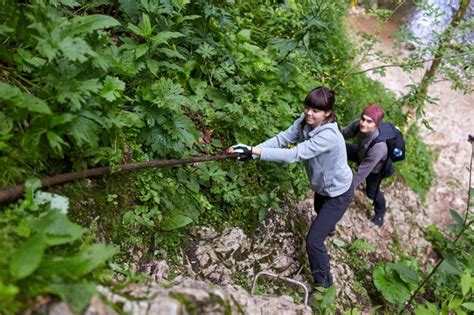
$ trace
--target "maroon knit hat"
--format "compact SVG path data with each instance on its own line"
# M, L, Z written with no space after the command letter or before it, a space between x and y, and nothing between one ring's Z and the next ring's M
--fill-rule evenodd
M363 115L365 115L371 118L378 126L384 116L384 110L379 106L375 104L369 104L364 110L362 114Z

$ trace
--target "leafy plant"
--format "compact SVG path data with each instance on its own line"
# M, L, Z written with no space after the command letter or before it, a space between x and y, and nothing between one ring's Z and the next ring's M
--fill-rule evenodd
M472 239L471 226L473 222L473 215L470 211L472 195L474 191L471 186L472 164L474 155L472 154L469 169L469 183L468 196L466 210L463 217L456 211L452 209L450 211L455 223L454 225L447 229L448 237L440 232L436 227L432 226L429 229L429 237L432 241L434 246L442 257L436 264L412 294L408 302L402 311L406 309L425 285L430 284L428 288L434 292L439 300L441 314L453 312L464 314L466 310L472 310L472 289L472 272L471 268L473 261L472 248ZM428 302L417 306L416 311L421 314L425 314L431 312L438 312L438 305ZM468 139L472 147L472 152L474 152L474 139L470 135Z
M427 192L432 185L436 177L433 167L433 163L435 159L433 152L431 152L427 145L417 136L417 126L412 126L406 135L406 151L407 159L411 159L416 157L416 162L412 163L408 161L405 163L400 163L397 167L400 173L403 177L406 183L419 195L422 202L425 202Z
M427 314L430 312L442 313L455 312L458 314L466 314L473 310L472 299L474 287L473 279L474 275L472 268L473 258L471 247L473 240L472 234L466 227L470 226L472 222L472 213L467 212L464 220L456 211L451 210L452 217L456 223L448 231L448 235L442 234L436 227L431 226L429 230L429 238L442 257L440 261L432 270L429 277L425 282L427 285L427 290L432 291L435 295L434 304L429 300L424 303L420 303L416 308L416 314ZM454 241L449 237L454 235L456 237Z
M0 86L0 188L24 181L31 175L43 177L100 165L112 166L130 162L218 154L226 147L237 142L255 145L288 127L302 111L303 98L310 89L319 85L335 86L338 94L336 109L341 126L356 118L365 104L375 102L383 105L390 120L402 126L406 120L396 98L381 85L361 75L346 75L353 69L355 52L346 37L343 20L348 4L343 1L296 1L272 3L265 1L101 1L91 2L60 0L24 2L5 0L0 8L0 50L2 72ZM194 224L212 225L217 228L238 225L250 232L264 219L269 208L279 210L282 202L290 202L303 197L309 186L302 165L276 165L255 160L246 164L227 161L145 171L126 177L110 176L116 187L99 182L85 183L79 192L70 187L60 188L74 196L70 212L84 226L88 226L100 215L101 235L122 245L159 248L162 255L178 256L179 249L188 238L187 229ZM34 203L31 188L21 206L9 205L0 217L4 226L17 227L20 234L8 229L2 230L6 256L0 258L0 296L15 310L21 308L19 296L29 301L36 293L49 292L69 301L75 300L66 292L89 295L91 286L85 285L81 292L77 283L92 283L92 269L111 257L113 250L94 245L86 230L71 222L65 217L52 217L40 224L40 213L48 213L47 206ZM58 273L47 288L35 275L46 264L57 266ZM71 228L68 234L51 234L65 243L52 244L48 232L55 221ZM422 156L415 161L406 161L416 169L425 170L416 163L427 163L427 150L413 149ZM407 182L427 189L431 175ZM22 265L22 256L27 249L36 254L29 264ZM361 242L350 245L353 250L370 250ZM333 309L331 292L324 300L327 309ZM42 289L27 291L30 281ZM69 274L65 267L68 263L74 266ZM17 263L9 266L14 252ZM72 285L68 292L65 286L67 279ZM102 248L106 256L96 254ZM79 212L90 210L91 216ZM25 278L17 280L11 273Z
M320 287L316 288L312 295L312 300L311 306L313 310L319 314L333 314L336 310L335 300L336 298L336 289L334 285L328 288L322 288Z
M75 312L80 312L89 302L95 291L96 282L92 273L99 275L99 271L106 261L112 258L119 250L116 246L90 242L86 236L88 231L70 221L66 215L48 204L40 205L27 199L21 203L10 206L0 213L0 219L2 230L0 237L0 247L2 254L0 261L1 270L0 275L0 311L7 313L15 312L28 305L33 303L33 297L40 294L50 294L58 296L69 303Z
M373 275L374 283L376 287L390 303L399 304L407 301L410 297L410 289L418 284L418 276L415 270L408 266L397 263L384 263L377 266L374 270Z

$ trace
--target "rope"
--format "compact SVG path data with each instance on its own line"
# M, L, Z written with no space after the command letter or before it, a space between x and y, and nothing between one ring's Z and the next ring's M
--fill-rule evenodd
M233 154L229 154L210 156L203 156L184 159L162 160L146 162L132 163L120 165L116 167L102 167L90 169L82 171L67 173L41 179L41 187L48 187L90 177L95 177L105 175L111 173L112 171L117 172L128 171L149 168L169 166L180 165L193 163L232 159L230 158L237 158L240 154L235 153ZM20 185L9 187L0 191L0 204L8 201L12 201L19 198L25 191L25 184L20 184Z

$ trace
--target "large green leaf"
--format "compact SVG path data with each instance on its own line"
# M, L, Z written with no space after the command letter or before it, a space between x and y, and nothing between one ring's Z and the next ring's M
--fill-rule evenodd
M51 111L48 105L42 100L32 95L26 94L22 92L19 88L3 82L0 82L0 101L4 101L9 103L17 107L25 108L32 112L42 113L47 114L51 114Z
M21 48L17 50L18 57L20 57L24 63L23 64L24 70L30 73L33 69L29 67L32 66L35 68L40 68L45 65L46 61L46 60L37 56L34 55L29 51Z
M457 258L451 254L447 253L442 253L444 260L440 265L439 270L445 272L449 274L453 274L460 275L463 271L461 264Z
M373 280L376 287L390 303L398 304L404 302L409 299L410 295L410 291L406 284L397 279L397 276L394 270L393 270L386 265L381 265L376 267L373 273Z
M160 52L164 53L167 57L172 58L176 57L183 60L186 60L186 58L175 49L164 48L160 48Z
M147 37L151 35L153 31L153 28L150 21L149 17L147 14L143 13L142 16L141 30L142 30L144 36Z
M21 279L26 277L33 273L37 269L40 264L43 257L44 251L46 247L46 243L43 235L36 235L25 242L14 252L11 258L10 265L10 274L17 279Z
M107 76L104 81L102 89L100 91L100 95L104 98L109 101L113 101L121 97L122 92L125 90L125 83L118 78L116 77Z
M418 284L418 274L412 269L406 266L401 265L399 264L389 263L388 265L394 270L395 270L403 281L409 284L414 284L414 285Z
M474 312L474 302L466 302L468 303L463 303L462 306L468 310L472 312Z
M50 285L45 288L45 291L59 296L63 300L67 302L71 306L73 311L77 314L81 314L84 309L90 302L92 297L96 291L96 284L89 282L82 283L55 283Z
M79 37L67 37L61 41L58 45L60 49L68 60L73 61L85 62L91 56L96 56L96 53L93 51L85 40Z
M51 277L52 275L56 275L64 277L77 279L88 274L119 252L118 247L98 243L86 247L73 256L68 257L54 256L45 258L37 272L44 277Z
M140 128L144 126L144 123L141 116L139 114L130 112L129 111L121 110L121 111L109 113L108 117L107 117L109 122L113 125L117 127L117 128L130 127Z
M462 227L464 224L464 220L462 216L455 210L454 209L450 209L450 213L452 217L458 226Z
M81 4L74 0L49 0L49 3L54 6L59 6L64 5L73 8L79 6Z
M8 33L11 33L15 31L14 29L9 27L5 25L0 25L0 34L4 35Z
M69 146L60 136L55 133L51 131L48 131L47 134L47 138L50 145L54 152L62 156L63 154L63 147L67 147Z
M99 138L100 127L97 123L92 120L85 117L79 116L71 125L69 131L75 140L78 146L83 146L84 144L88 144L93 147L97 146Z
M420 315L437 315L441 313L436 305L437 304L435 304L427 302L426 303L422 305L418 305L415 310L415 313L413 314Z
M101 29L108 28L120 25L120 22L114 18L110 16L106 15L94 14L96 15L78 16L74 17L71 21L71 35L76 36L74 35L85 34L90 33Z
M183 227L194 221L189 217L182 214L176 213L178 214L173 214L166 216L164 216L161 222L161 226L164 230L168 231Z
M74 115L67 113L63 113L65 114L56 115L52 116L50 120L49 121L49 126L51 127L55 127L59 125L62 125L71 121L74 119Z
M470 291L471 287L472 278L471 277L471 271L470 269L466 269L462 275L461 278L461 287L463 296L466 296L469 291Z
M37 220L36 220L31 223L31 229L35 232L39 234L44 235L44 239L47 245L57 245L66 243L70 243L78 239L82 236L83 232L82 227L72 222L68 219L66 215L56 210L51 210Z
M76 270L75 274L80 276L85 275L89 273L111 258L119 252L119 248L116 246L96 243L81 250L81 251L72 259L80 264Z
M13 120L6 116L5 115L3 112L0 112L0 136L3 135L7 135L12 130L13 126Z
M82 108L82 104L86 103L89 98L92 94L96 93L102 88L102 84L100 83L98 79L83 80L85 81L70 80L62 84L57 87L57 91L56 98L60 103L67 104L72 111L78 111Z
M160 44L165 43L170 39L184 37L185 35L179 32L175 32L163 31L165 32L161 32L151 38L152 41L156 44Z
M5 304L8 305L13 305L16 296L20 291L20 289L16 286L12 284L4 284L1 280L0 282L0 301ZM2 310L2 308L0 305L0 310Z

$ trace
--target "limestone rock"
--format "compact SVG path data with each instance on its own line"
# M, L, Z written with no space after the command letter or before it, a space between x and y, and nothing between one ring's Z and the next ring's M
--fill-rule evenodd
M71 310L68 304L64 302L55 302L57 303L52 303L48 308L48 314L53 315L74 315L74 314Z
M116 315L117 313L106 304L102 301L102 300L98 295L94 295L91 300L90 304L84 313L84 315Z

